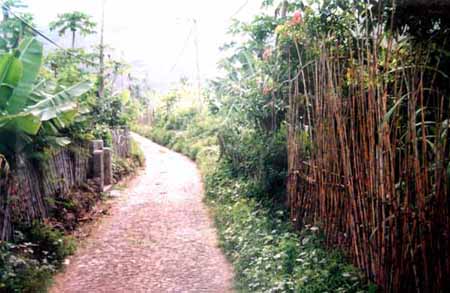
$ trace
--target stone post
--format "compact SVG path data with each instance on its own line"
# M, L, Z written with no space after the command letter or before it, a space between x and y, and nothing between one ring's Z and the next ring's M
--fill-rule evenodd
M97 191L99 192L103 192L104 190L104 181L105 183L104 171L103 150L95 150L92 157L93 169L93 178L97 186Z
M94 152L99 150L103 150L104 145L103 140L93 140L89 142L89 152L90 156L89 163L88 161L89 167L88 178L95 178L96 176L94 172L94 159L93 161Z
M92 153L96 151L97 150L103 150L104 146L104 144L103 140L92 140L90 144L90 152Z
M107 186L112 184L113 182L112 160L112 149L110 148L104 148L103 151L103 156L104 176L104 184Z

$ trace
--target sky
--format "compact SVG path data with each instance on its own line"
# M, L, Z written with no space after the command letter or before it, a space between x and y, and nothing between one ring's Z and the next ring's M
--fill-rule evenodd
M219 47L229 40L227 31L234 17L244 21L249 20L258 13L261 5L261 0L116 0L106 0L105 43L116 49L114 55L123 59L132 65L132 73L142 77L147 76L153 89L164 92L182 77L186 76L189 80L194 81L196 77L196 68L195 33L189 34L192 29L194 19L198 20L198 34L200 73L202 81L218 75L217 64L221 57ZM56 19L58 14L77 10L89 13L99 23L101 19L102 0L24 0L29 6L29 11L34 14L37 27L47 32L49 22ZM55 39L66 47L70 47L70 36L59 40L56 35L52 34ZM84 42L96 43L100 36L96 36Z

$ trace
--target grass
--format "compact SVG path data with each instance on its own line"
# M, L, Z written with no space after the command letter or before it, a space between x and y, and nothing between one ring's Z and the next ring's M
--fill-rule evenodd
M216 225L219 231L221 245L227 256L234 266L236 273L236 289L241 292L359 292L364 291L364 284L358 271L346 262L344 257L338 251L328 251L324 248L320 231L317 227L307 227L299 234L294 231L287 220L286 212L281 209L275 209L267 204L256 201L253 192L257 192L251 182L238 178L233 178L226 165L220 165L214 170L206 174L205 178L207 195L206 201L214 212Z

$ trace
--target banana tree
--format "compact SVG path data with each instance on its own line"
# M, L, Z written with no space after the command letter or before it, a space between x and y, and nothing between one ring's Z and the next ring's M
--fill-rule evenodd
M37 82L43 58L43 46L34 38L26 38L16 51L0 55L0 152L11 157L15 152L20 151L27 145L31 144L42 128L50 128L54 130L53 134L57 135L57 130L70 124L76 116L78 112L77 98L90 90L91 86L90 82L82 82L67 88L63 88L55 93L46 91L45 82Z

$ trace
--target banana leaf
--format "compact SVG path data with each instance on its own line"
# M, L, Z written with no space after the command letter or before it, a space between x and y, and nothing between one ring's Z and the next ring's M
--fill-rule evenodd
M41 120L36 116L30 113L21 113L14 115L5 115L0 117L0 131L7 131L16 132L21 131L29 135L36 135L41 127Z
M56 118L60 115L66 112L69 112L77 108L77 104L74 100L74 98L78 97L88 92L91 88L91 82L82 82L77 84L54 95L48 95L42 100L36 104L27 108L26 111L32 114L37 117L42 121L48 121Z
M18 84L22 77L23 73L23 66L21 61L16 58L11 54L5 54L0 57L0 110L4 109L8 103L9 99L13 93L14 89Z
M29 105L29 98L38 75L43 59L43 48L41 43L34 38L27 38L19 45L19 54L18 59L22 62L24 70L21 80L15 88L11 97L8 103L7 112L10 114L19 114L25 107Z

